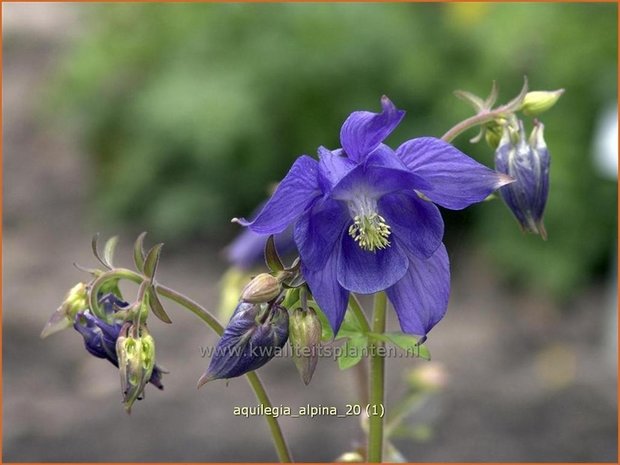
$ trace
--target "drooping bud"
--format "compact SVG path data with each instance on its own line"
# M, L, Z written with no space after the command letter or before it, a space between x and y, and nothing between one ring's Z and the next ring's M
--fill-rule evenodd
M307 386L310 382L318 361L322 330L321 323L314 309L310 308L305 310L301 308L297 308L291 315L289 327L292 352L293 359L303 381Z
M117 345L123 324L122 320L114 319L113 316L118 310L129 307L128 303L123 301L113 294L107 294L99 300L106 315L110 316L111 322L104 321L96 316L88 309L78 313L75 318L74 327L83 337L85 347L90 354L98 358L106 359L115 366L119 368L119 361L117 351ZM162 376L165 371L158 366L154 366L149 381L159 389L163 389Z
M285 344L288 338L289 324L289 319L287 310L279 305L253 304L246 302L240 302L237 307L215 348L207 372L198 380L198 387L210 381L217 379L226 379L240 376L251 371L258 369L272 359Z
M153 337L149 334L145 325L136 326L132 323L125 323L122 328L116 343L116 351L118 359L122 393L123 397L123 402L128 413L130 413L134 401L142 397L145 385L151 380L152 375L155 365L155 343ZM160 383L160 379L155 380Z
M266 303L276 298L282 290L282 286L277 278L268 273L261 273L252 279L244 288L241 295L241 300L250 303Z
M508 128L505 129L499 146L495 155L495 166L497 171L507 174L514 178L516 182L501 187L499 191L505 203L513 213L523 230L540 234L543 239L547 237L543 222L543 216L548 194L550 157L543 136L544 127L542 123L537 123L533 130L528 143L525 136L522 120L519 122L519 132L513 136Z
M536 116L548 110L555 105L564 92L564 89L559 89L554 91L534 91L526 93L521 109L526 116Z
M78 283L68 292L62 304L52 315L41 332L40 338L45 338L52 334L68 328L73 325L77 313L88 308L88 290L86 284L82 283Z

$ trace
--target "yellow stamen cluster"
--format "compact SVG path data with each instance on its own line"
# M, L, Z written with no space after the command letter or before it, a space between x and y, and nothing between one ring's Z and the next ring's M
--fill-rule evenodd
M378 250L384 249L390 246L390 242L388 239L391 233L390 227L382 216L374 212L369 215L360 216L356 215L353 219L353 223L348 230L349 235L354 239L363 250L374 252Z

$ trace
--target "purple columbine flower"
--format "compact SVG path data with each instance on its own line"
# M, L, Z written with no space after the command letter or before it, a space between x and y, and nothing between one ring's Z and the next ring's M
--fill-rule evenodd
M90 308L76 314L74 323L74 327L83 337L85 347L90 354L98 358L106 359L118 368L119 364L116 349L116 344L124 322L116 321L109 323L99 318L92 313ZM130 304L110 293L103 296L99 300L105 313L109 315ZM156 365L150 378L150 382L158 388L163 390L163 385L161 381L164 371Z
M340 134L342 148L332 151L319 147L319 162L306 155L299 157L261 212L251 222L241 219L237 221L260 234L277 234L294 222L294 236L302 262L302 272L317 303L326 314L335 332L339 329L346 311L349 292L369 294L385 290L398 315L403 332L424 336L445 315L450 289L448 256L442 241L444 226L439 210L434 204L457 210L484 199L496 189L512 181L510 177L483 166L442 140L430 136L408 140L395 151L381 142L399 125L406 112L397 109L385 95L381 101L382 113L358 111L351 114L343 124Z
M226 247L225 252L226 259L232 264L244 270L248 270L258 265L264 264L264 251L267 240L267 236L256 233L249 229L245 229ZM284 255L297 250L293 239L293 230L292 226L285 229L282 233L275 235L274 239L277 250ZM262 202L256 209L256 213L262 210L266 202Z
M522 120L519 122L519 130L516 142L512 140L511 133L508 127L504 128L503 135L495 155L495 165L497 170L513 177L516 181L509 185L502 187L499 191L501 196L518 221L523 231L540 234L543 239L548 238L543 221L543 215L548 195L550 158L544 138L544 125L538 122L532 131L529 142L526 138Z

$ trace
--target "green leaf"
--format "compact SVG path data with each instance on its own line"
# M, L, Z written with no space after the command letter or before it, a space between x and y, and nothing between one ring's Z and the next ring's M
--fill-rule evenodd
M327 318L324 313L314 301L309 302L309 307L314 308L319 319L321 323L322 330L321 341L324 342L330 342L334 339L334 335L330 324Z
M144 268L145 256L144 248L143 246L145 237L147 233L146 232L142 232L135 241L134 246L133 252L134 262L138 271L143 272Z
M267 265L272 272L283 271L285 268L278 254L277 250L275 246L274 236L270 235L266 243L264 253L265 260Z
M338 364L340 369L343 370L353 367L360 362L365 352L365 349L368 344L368 338L365 336L357 336L348 339L346 343L342 346L343 350L338 359Z
M94 255L99 262L105 267L109 269L112 268L105 262L107 261L103 260L99 253L98 249L98 245L99 233L96 233L93 237L91 241L91 247Z
M104 248L103 254L103 258L106 264L111 268L113 268L114 255L116 247L117 246L119 237L117 236L113 236L106 241Z
M346 312L343 322L337 334L336 339L345 338L349 337L350 338L361 336L363 336L366 334L360 325L358 320L355 316L353 312L349 307Z
M404 350L413 357L421 358L429 361L431 357L428 348L424 345L418 343L419 339L413 336L400 332L388 332L383 334L373 333L368 333L368 336L374 339L390 343Z
M150 286L148 290L148 301L151 309L154 315L162 321L169 324L173 322L171 320L165 311L161 303L153 286Z
M151 278L155 275L163 243L159 243L152 247L147 254L144 265L144 273L146 277Z
M282 306L290 310L299 306L300 304L300 290L297 288L293 289L286 290L284 301L282 302Z

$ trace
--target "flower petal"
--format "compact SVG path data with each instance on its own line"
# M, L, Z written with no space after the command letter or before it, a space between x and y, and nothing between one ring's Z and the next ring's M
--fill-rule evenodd
M343 287L350 291L362 294L370 294L387 289L398 281L406 273L409 262L406 255L397 242L392 241L391 245L386 248L371 252L362 249L349 234L343 234L338 266L338 280Z
M395 153L386 146L382 145L370 155L366 163L360 164L343 177L332 189L331 198L348 201L357 198L361 195L377 199L386 194L402 190L430 188L432 186L423 177L411 172L397 160Z
M350 159L342 155L342 149L331 151L322 146L318 148L319 159L319 180L323 191L328 192L350 171L357 166L357 163Z
M302 261L307 268L313 270L323 268L335 245L340 241L341 235L350 219L342 203L334 200L329 199L324 201L320 201L306 214L302 216L295 226L294 236Z
M313 271L307 268L303 262L301 268L302 274L306 280L314 299L325 314L329 321L334 333L337 334L344 317L347 308L349 292L341 287L337 279L337 266L338 258L337 247L328 256L324 268L319 270Z
M318 162L309 156L303 155L297 159L285 177L279 184L273 195L259 214L250 222L242 218L233 220L244 226L248 226L252 231L262 234L276 234L282 232L287 226L301 215L306 209L321 193L318 178Z
M353 160L359 162L363 161L369 153L375 149L396 127L400 123L406 112L397 109L391 101L384 95L381 100L382 109L382 113L376 113L365 111L357 111L352 113L343 124L340 135L341 144L348 157Z
M387 195L381 198L378 204L378 211L386 220L391 229L392 237L410 253L419 258L429 258L441 244L444 231L444 224L439 210L433 203L420 199L415 192L402 192Z
M449 259L443 243L437 250L433 256L424 260L409 254L410 261L408 270L404 277L393 286L387 290L387 294L396 311L403 332L416 335L425 336L435 324L441 320L446 313L450 290L450 280Z
M488 168L469 157L451 145L439 139L428 137L423 137L410 140L401 145L396 152L411 171L421 176L432 185L432 189L418 189L425 195L434 202L444 207L455 210L462 209L472 204L483 200L494 191L500 187L514 181L511 177Z

